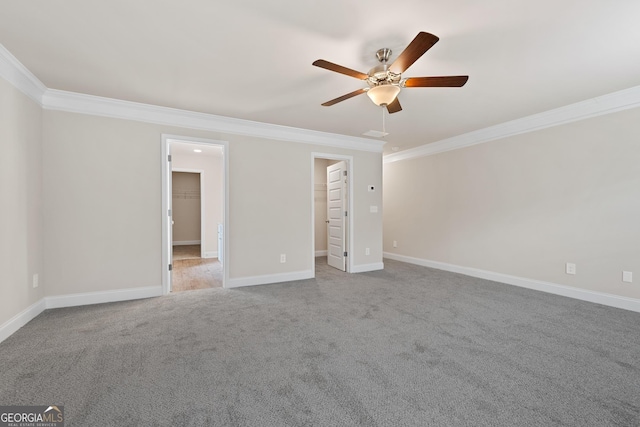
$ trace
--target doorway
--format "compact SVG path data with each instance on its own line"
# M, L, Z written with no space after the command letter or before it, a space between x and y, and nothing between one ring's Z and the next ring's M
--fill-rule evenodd
M352 202L352 157L319 153L312 153L313 187L312 207L313 217L312 225L313 243L314 275L316 267L330 267L347 272L352 271L353 264L349 255L349 248L352 244L353 238Z
M224 286L228 279L228 257L226 252L229 246L226 238L228 227L228 164L227 145L226 141L218 141L162 135L163 188L162 195L162 258L163 272L162 277L164 293Z
M216 236L208 237L206 222L220 223L222 214L221 191L215 187L221 187L221 154L213 149L200 149L196 154L192 149L199 146L191 144L174 143L172 153L172 208L172 250L171 291L176 292L209 288L222 286L222 267L214 250L217 242L212 239ZM197 165L205 169L192 169L178 166ZM209 163L206 167L203 162Z
M197 256L205 258L204 250L205 228L202 224L202 219L207 217L204 200L204 183L205 175L203 170L176 167L172 167L171 175L172 189L172 244L174 251L174 259L177 247L186 247L181 251L194 257L194 246L198 247ZM179 163L184 160L177 158L180 154L174 153L172 164Z

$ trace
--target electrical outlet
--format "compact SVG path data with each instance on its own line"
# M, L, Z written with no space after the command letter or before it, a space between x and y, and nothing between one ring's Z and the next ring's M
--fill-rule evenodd
M397 241L394 240L393 243L393 248L397 248Z
M576 264L572 263L566 263L566 274L573 275L577 274L576 273Z
M623 271L622 280L624 282L632 283L632 272L628 271Z
M37 288L39 285L39 275L37 273L33 275L33 277L32 284L33 288Z
M286 263L286 254L280 254L280 263Z
M370 248L366 248L365 251L365 255L370 255Z

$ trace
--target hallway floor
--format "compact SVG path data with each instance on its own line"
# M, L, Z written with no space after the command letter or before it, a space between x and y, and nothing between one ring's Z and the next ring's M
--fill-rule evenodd
M190 290L213 288L218 287L222 287L222 266L217 258L201 258L201 245L181 245L179 246L173 246L173 253L172 292L178 292Z

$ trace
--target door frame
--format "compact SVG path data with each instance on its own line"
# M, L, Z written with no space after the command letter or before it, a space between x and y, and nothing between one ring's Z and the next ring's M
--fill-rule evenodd
M200 258L206 258L205 255L204 244L206 233L206 227L205 220L206 216L205 203L205 174L204 170L199 169L179 168L171 168L171 172L194 173L199 174L200 188L200 202L201 206L200 213L201 217L200 226L200 235L201 249ZM173 210L173 203L172 208Z
M311 241L312 267L313 277L315 277L315 172L315 159L324 159L341 161L345 161L347 165L348 186L347 195L347 207L348 211L347 220L348 235L345 242L345 251L348 253L346 265L346 272L354 271L353 256L351 248L355 247L354 242L353 211L353 183L354 179L353 170L354 161L353 156L327 153L312 152L311 156Z
M171 242L169 240L169 218L168 211L170 203L169 203L172 191L169 185L172 168L169 167L168 156L170 153L170 144L173 142L179 142L193 144L212 145L221 146L223 151L223 198L224 202L223 217L223 240L224 250L222 268L223 266L223 289L229 281L229 272L230 258L229 249L230 245L229 232L229 224L230 220L229 213L229 145L228 141L217 140L167 134L161 134L161 162L162 174L161 213L162 235L161 264L162 292L166 295L170 292L171 279L171 275L169 270Z

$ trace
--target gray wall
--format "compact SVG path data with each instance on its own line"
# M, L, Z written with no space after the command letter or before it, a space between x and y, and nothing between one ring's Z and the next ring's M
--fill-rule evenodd
M632 109L436 155L384 164L384 250L391 253L479 269L640 299L640 128L640 109ZM636 271L635 283L622 283L622 270ZM577 274L573 276L565 274L565 262L577 263ZM393 239L399 246L392 248Z
M355 265L382 263L382 214L369 214L369 205L382 205L380 193L367 193L366 184L382 185L382 154L187 129L65 112L44 110L44 152L45 270L48 296L83 292L102 291L161 285L161 137L163 133L228 141L230 201L229 238L230 279L312 270L312 187L313 175L312 152L321 152L354 156L354 164L355 244L353 251ZM281 252L287 254L287 262L282 265L279 261ZM65 254L73 248L77 255L72 259ZM371 248L371 256L365 256L365 247Z
M41 107L0 77L0 143L3 151L0 157L0 198L1 202L0 217L0 326L7 321L41 299L44 295L45 279L43 273L43 257L42 178ZM36 290L32 286L32 276L39 273L39 286ZM71 252L67 256L72 257Z

